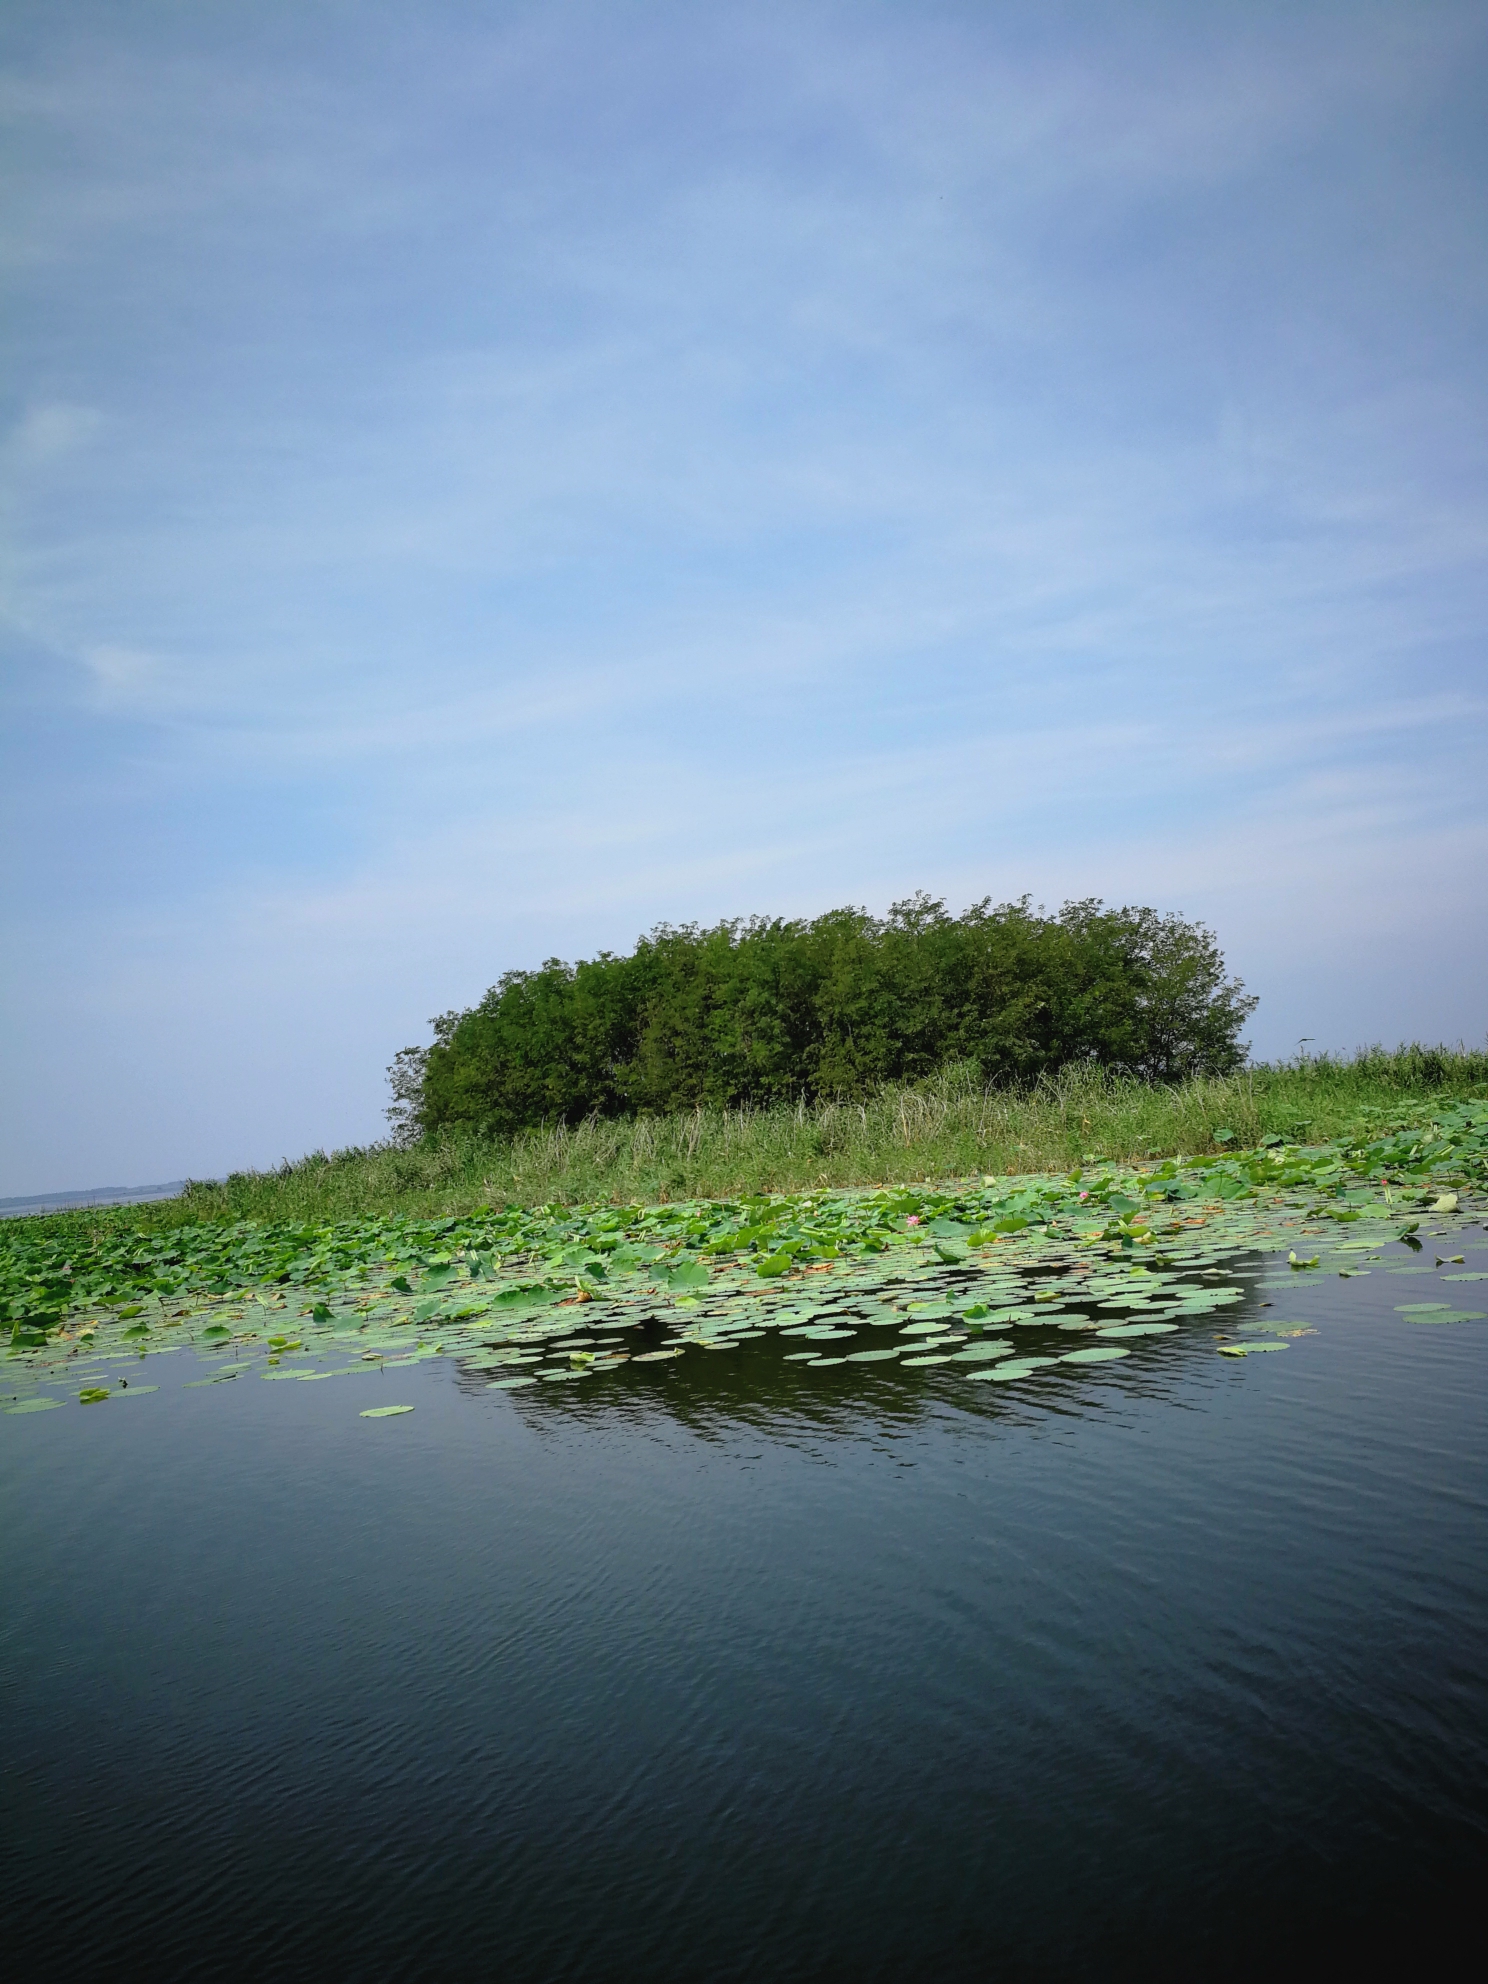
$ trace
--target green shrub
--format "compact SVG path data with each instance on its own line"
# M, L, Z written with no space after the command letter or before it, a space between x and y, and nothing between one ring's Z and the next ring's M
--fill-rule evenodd
M1144 908L1107 909L1095 899L1066 905L1056 916L1034 911L1028 899L994 908L988 899L953 917L942 902L922 894L896 905L883 920L849 907L807 921L733 920L708 928L659 926L628 954L507 972L475 1008L438 1017L432 1047L404 1049L390 1071L395 1100L391 1115L403 1141L461 1127L500 1137L538 1126L700 1108L764 1108L797 1100L860 1100L889 1083L914 1083L960 1063L983 1084L1029 1082L1081 1063L1140 1079L1170 1081L1231 1073L1245 1058L1238 1032L1255 1003L1226 972L1216 941L1205 927Z

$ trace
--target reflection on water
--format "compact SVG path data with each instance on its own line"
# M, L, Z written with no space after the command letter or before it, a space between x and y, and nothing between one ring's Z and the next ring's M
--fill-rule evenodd
M1170 1332L1123 1341L1124 1357L1085 1372L1056 1362L1065 1354L1098 1341L1093 1324L1116 1322L1087 1299L1070 1298L1059 1313L1092 1319L1084 1326L1021 1324L995 1334L1016 1344L1008 1363L1036 1354L1057 1360L1014 1385L972 1380L959 1361L922 1368L896 1363L841 1362L818 1370L791 1360L800 1341L773 1331L726 1348L657 1363L632 1363L619 1373L558 1386L537 1383L506 1393L510 1370L459 1365L454 1382L464 1393L501 1395L535 1431L558 1419L592 1427L669 1417L703 1437L740 1424L787 1437L791 1431L857 1434L867 1425L909 1429L951 1407L958 1414L997 1423L1026 1424L1067 1414L1108 1413L1125 1399L1170 1397L1194 1381L1224 1383L1237 1374L1216 1362L1217 1345L1240 1343L1302 1317L1320 1289L1332 1298L1332 1284L1284 1283L1282 1292L1261 1283L1263 1257L1253 1255L1227 1266L1224 1281L1245 1290L1244 1299L1217 1315L1185 1319ZM653 1351L671 1340L669 1318L659 1315L626 1336L631 1352ZM856 1338L850 1348L895 1336Z
M497 1373L434 1363L322 1384L189 1386L194 1359L152 1359L149 1401L3 1421L7 1851L13 1906L7 1939L28 1975L72 1978L146 1968L173 1976L745 1979L1246 1976L1275 1961L1376 1962L1470 1928L1488 1822L1488 1571L1484 1557L1488 1325L1421 1328L1398 1311L1433 1283L1380 1273L1267 1289L1097 1367L1050 1366L1015 1384L971 1383L957 1367L850 1364L803 1370L777 1335L576 1382L494 1390ZM1215 1341L1277 1319L1317 1328L1279 1353L1227 1360ZM358 1417L383 1399L416 1406L396 1420Z

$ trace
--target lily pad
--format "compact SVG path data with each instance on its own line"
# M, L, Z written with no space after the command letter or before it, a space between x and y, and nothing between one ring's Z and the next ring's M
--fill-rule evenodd
M62 1402L54 1398L38 1396L4 1408L8 1416L18 1416L58 1409Z
M969 1379L985 1379L1001 1382L1010 1381L1029 1375L1037 1369L1059 1362L1057 1358L1044 1356L1021 1358L998 1364L989 1369L971 1371L966 1374Z
M707 1285L710 1279L709 1270L702 1262L687 1259L674 1266L663 1278L668 1286L675 1288L694 1288Z
M1086 1364L1102 1362L1127 1357L1130 1353L1125 1348L1114 1345L1098 1345L1086 1347L1065 1353L1057 1360L1063 1363L1077 1363Z
M362 1410L359 1416L371 1419L378 1419L401 1415L414 1411L414 1407L410 1405L392 1405Z

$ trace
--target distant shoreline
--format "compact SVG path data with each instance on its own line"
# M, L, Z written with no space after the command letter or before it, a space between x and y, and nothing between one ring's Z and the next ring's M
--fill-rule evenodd
M0 1199L0 1219L13 1218L97 1206L123 1205L170 1199L179 1195L185 1187L185 1179L165 1183L133 1187L113 1186Z

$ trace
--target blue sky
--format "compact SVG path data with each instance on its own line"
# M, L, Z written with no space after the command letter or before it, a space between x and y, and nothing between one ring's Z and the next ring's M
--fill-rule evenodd
M378 1135L389 1059L511 966L627 946L653 922L886 905L906 893L1143 902L1208 920L1261 1004L1250 1031L1257 1054L1488 1031L1485 124L1488 18L1479 5L725 5L12 4L0 32L7 145L0 427L5 946L2 1193L212 1173Z

